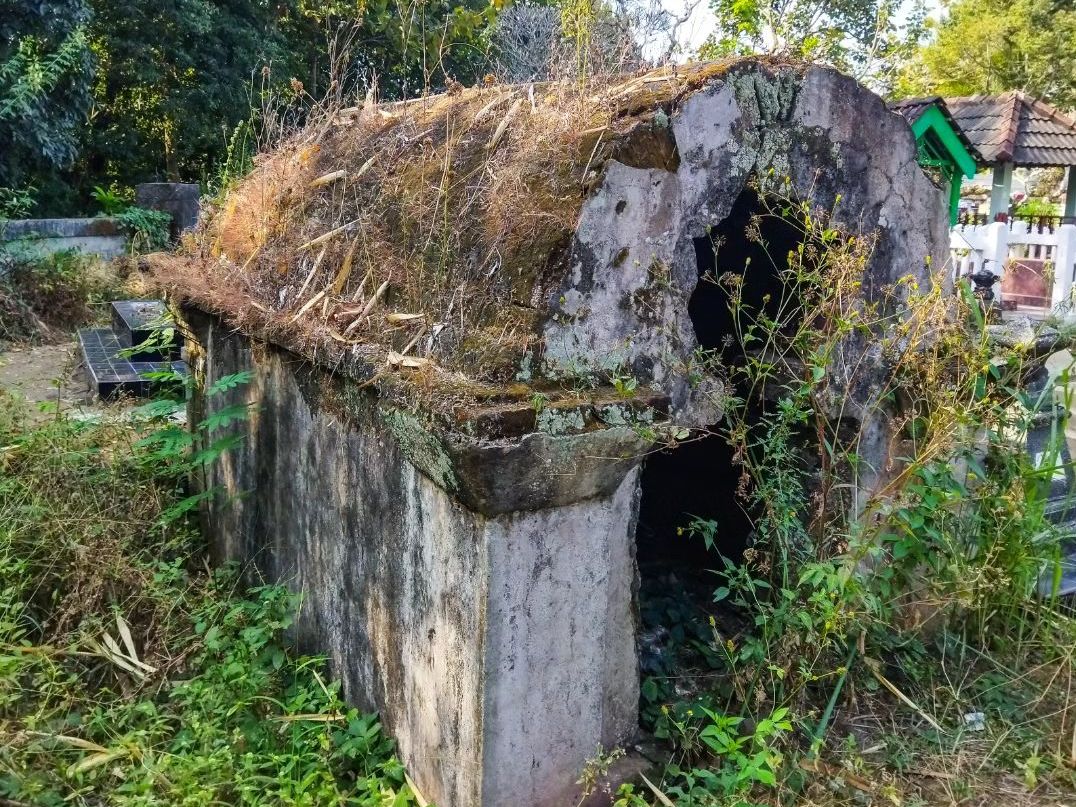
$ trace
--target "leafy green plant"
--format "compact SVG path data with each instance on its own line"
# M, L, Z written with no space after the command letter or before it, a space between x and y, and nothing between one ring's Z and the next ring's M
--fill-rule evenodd
M146 409L128 423L53 420L28 430L17 416L0 418L0 615L0 799L43 806L111 804L120 807L185 804L402 806L413 802L391 742L375 716L361 714L342 703L338 686L327 681L323 659L294 655L285 638L299 602L282 587L243 588L234 568L208 570L200 537L179 510L189 494L179 478L205 458L163 420L174 401ZM219 389L235 389L244 379L236 375L219 381ZM17 406L0 393L0 413ZM224 428L223 417L201 431ZM209 451L225 450L219 441Z
M18 219L28 217L35 203L35 188L31 186L25 186L17 188L0 187L0 228L5 220Z
M107 216L116 216L128 208L130 204L129 194L123 194L114 187L110 188L104 188L100 186L94 186L91 196L100 207L103 214Z
M44 253L29 245L15 242L0 250L0 341L23 342L43 340L92 320L101 304L115 294L120 281L102 261L74 250Z
M727 379L726 421L719 428L742 470L738 496L751 519L751 538L741 560L719 555L720 523L697 518L685 532L717 555L710 635L692 658L692 677L707 676L707 688L684 691L673 668L649 669L642 688L644 723L673 749L663 780L652 788L622 790L620 804L730 804L780 782L772 761L802 755L811 770L822 754L844 754L850 764L868 764L829 739L851 689L918 720L921 731L883 740L901 760L913 753L949 753L973 716L986 708L985 731L997 731L992 763L1038 783L1050 765L1038 751L1046 735L1061 743L1050 717L1066 700L1039 685L1022 697L1035 704L1035 732L1027 729L1028 710L997 706L998 690L1048 667L1062 677L1071 673L1070 647L1076 624L1044 591L1044 581L1059 577L1059 537L1046 516L1046 500L1060 471L1061 428L1035 460L1026 453L1027 435L1054 405L1055 390L1068 385L1068 372L1044 387L1030 388L1028 354L1003 350L990 340L981 306L964 284L955 293L905 277L865 302L858 289L872 255L873 239L848 236L832 225L832 211L783 197L771 181L766 211L751 222L745 235L763 247L766 216L792 223L802 240L781 263L781 298L748 304L736 273L715 280L727 290L737 338L720 349L701 353L694 361ZM885 417L904 446L881 475L865 467L859 453L865 422ZM870 401L849 401L865 360L838 381L833 362L852 345L871 345L881 359ZM671 640L663 658L674 658L688 642ZM967 671L964 687L951 682L952 669ZM682 623L693 632L699 620L693 615ZM854 418L840 417L851 406L859 407ZM978 771L967 771L969 789Z
M101 208L103 215L114 218L122 231L129 237L129 251L133 254L161 249L167 246L170 236L171 215L167 212L147 209L130 204L130 193L124 193L114 187L106 188L95 186L92 195Z
M118 213L114 217L122 230L130 237L129 250L132 254L162 249L168 245L170 235L171 215L164 211L151 210L131 205Z

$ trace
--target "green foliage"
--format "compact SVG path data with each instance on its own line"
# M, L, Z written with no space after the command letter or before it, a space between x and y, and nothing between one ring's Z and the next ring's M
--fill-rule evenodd
M994 750L969 773L969 782L989 763L1022 777L1030 789L1047 777L1062 778L1058 764L1039 752L1047 744L1067 742L1071 723L1059 731L1053 718L1066 696L1050 692L1050 680L1069 675L1076 624L1041 588L1059 573L1059 537L1046 518L1045 503L1059 464L1060 430L1034 463L1026 451L1027 432L1053 405L1054 385L1029 393L1025 355L999 352L985 337L983 312L965 284L955 296L906 276L865 302L858 289L873 252L873 239L848 237L832 225L832 211L775 194L745 235L765 247L766 219L779 217L796 226L803 241L788 253L780 299L755 308L742 298L741 274L700 281L722 283L728 291L738 339L701 359L734 389L721 430L744 472L738 488L754 537L740 561L720 556L710 616L644 590L643 626L671 625L666 649L653 661L643 649L643 723L673 748L663 776L651 789L623 788L621 807L661 803L710 805L746 803L773 788L802 788L806 781L796 757L810 768L821 753L849 755L848 764L870 765L829 737L840 720L849 686L874 698L874 711L901 710L919 720L917 729L881 738L894 747L894 764L925 753L954 754L965 732L989 730ZM905 446L881 475L857 454L872 417L891 423ZM686 533L716 552L721 523L696 519ZM852 398L865 363L883 358L868 401ZM854 345L870 344L878 352L852 368L833 363ZM988 729L968 729L968 714L985 713ZM1065 390L1070 378L1066 371L1054 383ZM854 422L839 416L858 406Z
M361 97L364 82L376 81L383 97L399 97L442 85L449 74L473 83L485 68L484 52L477 43L496 10L485 0L457 2L359 2L311 3L300 0L269 4L261 0L203 0L174 4L149 3L144 0L93 0L94 18L89 34L99 73L94 93L95 119L83 142L83 160L90 176L127 185L162 177L173 180L233 178L245 171L260 142L285 134L278 127L301 123L316 99L331 91L335 97Z
M154 426L165 407L139 426L55 420L35 429L22 429L9 401L0 410L0 464L0 777L0 798L18 803L135 806L162 805L406 805L412 803L401 768L377 719L344 706L336 684L325 683L323 660L293 655L284 638L297 607L296 598L279 586L242 590L232 568L208 573L198 537L186 519L167 515L188 498L182 476L199 461L187 440L169 438L171 426ZM199 427L209 433L227 427L227 417Z
M76 156L78 136L89 107L92 72L86 30L90 15L85 0L45 0L28 4L9 1L0 6L0 188L22 188L34 181L37 174L69 166Z
M32 186L25 186L21 188L12 188L0 187L0 227L4 220L18 219L27 217L35 204L34 194L35 190Z
M100 207L103 214L107 216L114 216L125 210L130 205L130 201L118 190L113 188L103 188L100 186L94 186L91 195L94 200Z
M1057 204L1041 198L1029 198L1022 202L1015 210L1016 215L1032 217L1051 217L1061 215L1061 206Z
M810 61L822 61L883 86L889 84L891 72L909 52L911 45L918 43L925 14L925 3L917 1L900 21L897 14L901 4L893 0L711 0L711 7L717 17L717 29L702 48L703 58L715 58L735 54L779 52Z
M1046 100L1062 109L1068 109L1076 105L1076 56L1071 45L1076 39L1076 9L1069 3L1047 0L952 0L946 4L946 16L934 26L930 38L903 70L896 92L903 96L934 94L953 95L992 94L1017 89Z
M130 201L131 194L112 188L107 189L95 185L91 195L100 207L103 215L114 218L122 231L127 235L129 243L129 251L133 254L161 249L167 246L170 236L171 215L166 212L147 209L133 205Z
M122 231L126 233L129 239L129 250L133 253L146 252L165 248L168 244L170 236L169 229L172 219L168 212L147 209L130 205L114 216Z
M98 307L113 296L119 284L118 280L103 262L74 250L42 253L31 246L13 242L0 251L0 342L35 341L49 336L52 330L68 330L92 320Z

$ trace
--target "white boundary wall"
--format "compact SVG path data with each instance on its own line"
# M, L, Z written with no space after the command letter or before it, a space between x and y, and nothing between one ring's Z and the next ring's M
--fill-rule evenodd
M1034 258L1049 261L1053 268L1054 281L1053 285L1052 306L1068 312L1073 310L1072 292L1076 266L1076 224L1063 224L1052 228L1042 227L1025 221L1018 220L1011 222L995 222L983 225L956 225L951 230L950 243L955 277L959 278L978 271L984 267L1003 276L1009 259ZM1002 297L1000 283L994 287L995 298L1000 301Z

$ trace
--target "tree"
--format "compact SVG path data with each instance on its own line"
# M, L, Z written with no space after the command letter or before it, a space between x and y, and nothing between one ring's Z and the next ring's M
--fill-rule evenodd
M14 189L30 184L39 176L70 165L76 155L79 130L89 106L92 62L87 44L86 27L91 14L84 0L40 0L30 3L23 0L0 0L0 188Z
M717 31L703 48L703 55L711 58L734 54L765 53L785 53L804 60L828 63L876 84L885 84L909 37L917 42L917 31L925 15L923 2L916 0L905 24L898 24L895 16L900 0L710 0L717 19Z
M331 77L354 86L375 81L384 97L400 97L440 86L451 76L474 82L486 67L485 51L477 46L482 30L497 9L487 0L329 0L96 0L91 44L99 65L91 124L84 140L84 172L100 184L110 181L123 185L154 179L208 180L225 156L230 136L239 123L257 118L266 97L303 106L326 91ZM348 29L349 59L343 65L328 52L327 40L340 29Z
M952 95L991 94L1018 89L1067 109L1076 109L1076 8L1070 0L950 0L945 18L935 28L932 36L902 73L897 91L904 96L930 94Z

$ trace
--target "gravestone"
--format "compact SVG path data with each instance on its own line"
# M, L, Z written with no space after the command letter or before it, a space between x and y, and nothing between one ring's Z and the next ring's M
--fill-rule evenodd
M135 203L139 207L166 212L173 216L170 228L170 237L174 242L184 232L191 229L197 224L200 212L200 186L195 183L143 183L136 186Z

